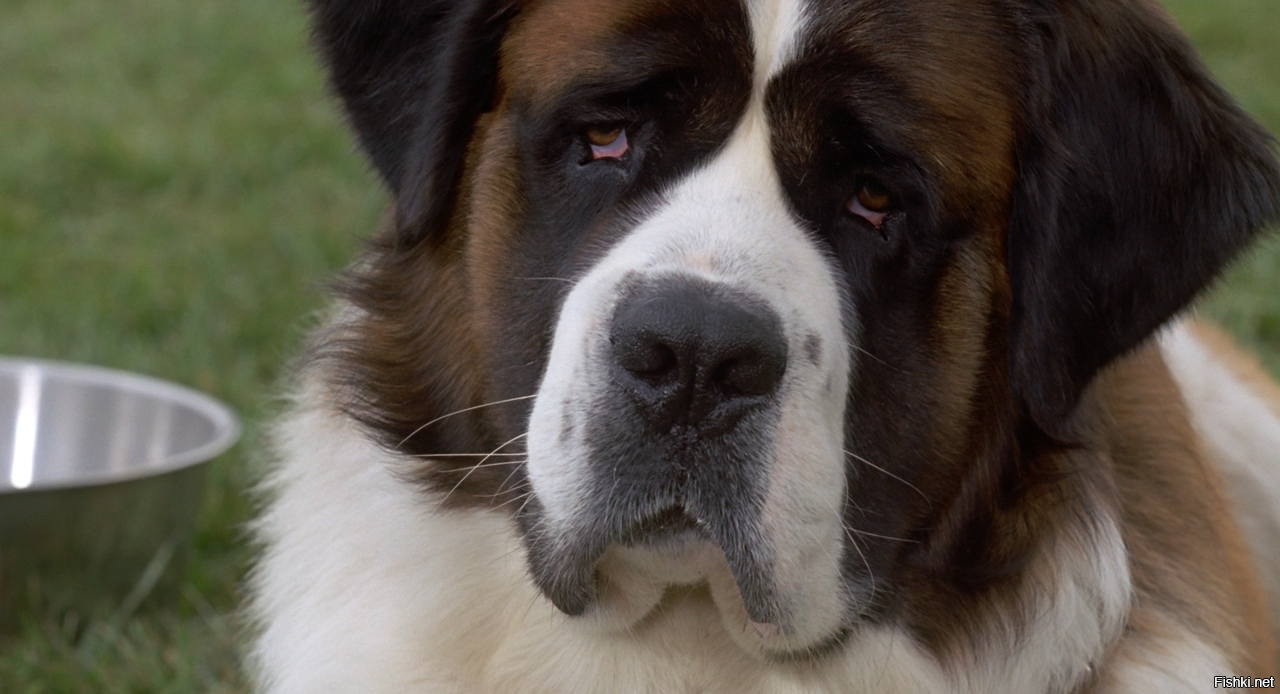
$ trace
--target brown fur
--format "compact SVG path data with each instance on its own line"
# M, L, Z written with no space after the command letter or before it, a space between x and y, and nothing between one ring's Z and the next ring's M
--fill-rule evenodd
M514 23L503 45L501 82L514 92L515 98L539 104L549 104L570 85L584 82L608 68L607 51L620 28L633 18L650 13L660 0L614 0L606 4L589 0L540 0L529 7Z
M1239 673L1266 673L1275 661L1276 649L1265 607L1265 597L1251 567L1248 552L1231 518L1219 475L1208 462L1192 429L1178 390L1154 345L1116 362L1093 386L1105 409L1111 461L1122 508L1123 527L1135 588L1135 605L1129 635L1140 640L1157 636L1163 623L1192 631L1207 643L1221 648Z
M868 106L876 118L884 117L883 125L908 150L928 152L945 181L946 206L953 210L968 210L976 216L1004 215L1014 171L1013 149L1018 125L1014 116L1018 95L1016 82L990 79L1021 61L1006 42L1013 23L1003 16L1008 11L1000 2L963 0L867 0L833 12L847 17L832 23L834 34L818 40L831 42L833 50L848 51L901 81L902 92L872 96ZM914 110L910 118L894 117L904 103ZM922 55L935 56L936 60L920 61Z

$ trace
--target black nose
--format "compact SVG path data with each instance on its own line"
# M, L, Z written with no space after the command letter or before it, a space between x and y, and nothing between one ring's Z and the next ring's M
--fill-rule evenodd
M615 362L620 368L617 379L637 397L642 414L657 431L665 432L675 425L698 425L704 434L714 435L730 428L747 410L763 402L777 390L786 368L787 346L779 317L763 301L694 278L672 278L634 289L626 295L615 310L610 338Z

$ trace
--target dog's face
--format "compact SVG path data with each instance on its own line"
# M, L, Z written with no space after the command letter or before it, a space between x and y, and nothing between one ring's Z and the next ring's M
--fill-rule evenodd
M1073 410L1096 370L1149 334L1199 290L1275 209L1277 174L1266 138L1207 78L1170 25L1144 2L997 0L627 0L542 0L534 2L382 3L370 8L315 2L319 32L358 132L397 198L396 224L371 252L351 293L359 314L341 342L352 385L352 408L389 447L429 461L408 471L451 505L493 507L512 514L528 553L531 580L565 613L624 630L654 611L669 586L706 584L731 634L750 650L777 656L821 652L861 624L946 607L938 601L1012 574L1035 550L1034 542L999 525L1037 502L1018 488L1034 473L1019 466L1026 450L1071 438Z
M875 608L876 577L898 546L877 536L912 540L907 520L921 515L926 451L943 445L965 405L920 384L944 375L950 388L971 391L992 302L994 248L1012 177L1013 99L990 76L1013 56L988 46L938 58L939 65L964 65L947 79L918 71L909 56L959 45L955 36L990 33L983 21L922 28L904 51L898 23L792 3L633 3L618 16L600 16L599 4L562 1L517 19L504 44L507 126L495 125L480 144L524 183L523 219L476 224L472 234L495 239L475 262L498 264L482 290L509 367L499 398L536 392L527 431L529 503L518 516L529 542L534 578L563 611L636 620L651 611L667 584L707 581L734 630L774 651L813 648L841 633L854 616ZM936 320L938 292L963 305L962 321ZM944 123L983 124L961 137L943 138ZM563 278L551 300L533 278ZM509 189L501 183L477 180L478 190ZM573 39L548 52L549 36Z

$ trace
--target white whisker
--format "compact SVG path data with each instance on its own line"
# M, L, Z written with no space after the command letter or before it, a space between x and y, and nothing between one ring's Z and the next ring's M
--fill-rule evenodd
M871 462L865 458L847 450L843 450L845 454L886 475L887 476L896 480L911 488L924 499L927 503L931 503L929 497L923 493L920 489L903 478Z
M486 463L478 463L471 465L448 470L439 470L439 472L446 473L451 473L474 470L481 468L492 468L510 466L518 466L527 462L527 459L520 459L522 460L497 461Z
M910 543L917 543L920 541L907 538L903 538L890 536L864 531L849 527L845 525L846 530L861 536L871 537L881 539L892 541Z
M525 497L523 503L516 510L513 514L513 516L519 516L527 506L529 502L533 500L534 496L533 490L531 489L524 495ZM544 519L539 518L538 522L530 529L537 529L542 523Z
M486 459L481 459L481 461L475 465L469 467L467 472L441 500L442 504L447 501L452 494L469 478L470 474L482 465ZM510 444L528 435L527 431L512 438L495 448L493 452L495 453Z
M515 457L516 456L524 456L524 453L435 453L433 454L418 454L408 457L421 458L438 458L461 457L478 457L483 458L505 456Z
M573 285L574 281L569 279L557 277L518 277L514 279L530 281L558 281Z
M867 356L873 360L897 372L902 373L902 370L890 364L866 349L858 345L854 344L853 346L855 350Z
M401 440L398 445L401 446L411 438L419 433L426 428L440 421L466 412L484 408L528 399L535 398L537 394L530 394L530 395L515 397L460 409L435 418L423 424Z
M514 475L520 470L520 466L515 466L498 486L496 492L487 496L487 498L494 499L503 494L502 490L503 490ZM524 494L531 494L532 489ZM510 502L505 502L499 506L509 503ZM522 463L527 462L527 461L518 461Z
M870 582L870 595L867 600L867 607L874 603L876 592L876 580L868 559L858 543L851 533L851 529L845 523L841 522L841 526L849 540L851 545L859 555L867 571Z

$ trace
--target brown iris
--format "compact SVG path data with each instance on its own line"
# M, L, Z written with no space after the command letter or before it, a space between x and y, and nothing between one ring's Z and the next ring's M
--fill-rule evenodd
M619 126L613 126L611 127L592 127L587 130L587 138L589 143L594 146L601 147L608 147L616 143L619 138L623 135L623 128Z
M864 180L859 184L856 194L846 204L848 211L862 218L878 230L881 230L887 216L892 210L893 202L887 190L873 180Z
M857 202L868 211L883 214L889 212L892 206L892 201L887 191L877 183L873 181L864 181L856 193Z

